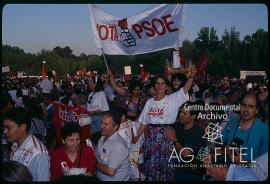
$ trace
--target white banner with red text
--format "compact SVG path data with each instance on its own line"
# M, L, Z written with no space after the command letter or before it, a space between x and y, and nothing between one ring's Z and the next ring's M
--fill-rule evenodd
M160 4L152 7L145 11L123 19L118 18L103 11L95 5L89 5L90 13L91 25L93 32L95 42L98 48L102 48L104 53L108 55L133 55L147 53L170 48L176 48L181 47L182 39L184 16L186 5L182 4Z

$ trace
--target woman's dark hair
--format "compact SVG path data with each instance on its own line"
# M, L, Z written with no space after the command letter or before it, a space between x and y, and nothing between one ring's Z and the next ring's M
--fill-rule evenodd
M1 101L2 103L0 105L1 109L5 108L6 107L10 104L10 102L8 98L4 96L1 96Z
M33 181L33 178L31 173L28 169L27 167L20 163L16 161L7 161L2 164L2 176L4 181L9 182L29 182Z
M94 76L92 77L91 78L94 84L95 82L96 85L94 91L95 92L99 92L104 90L104 88L102 80L99 76L95 77Z
M70 99L68 97L64 97L61 99L61 103L66 104L64 105L68 105Z
M29 112L23 107L17 107L13 108L8 112L4 115L3 119L7 119L13 121L18 125L26 124L26 131L28 132L30 130L31 126L31 117Z
M154 86L150 83L148 83L144 85L144 91L146 92Z
M39 119L43 119L43 111L41 106L39 105L35 105L33 104L31 105L29 110L33 118L34 117Z
M176 91L183 87L185 84L187 80L187 79L186 75L179 73L175 73L177 74L173 74L171 81L171 89L174 91ZM173 79L174 80L177 79L180 81L181 81L179 88L179 89L174 89L173 83Z
M34 100L28 97L24 98L23 96L23 101L24 105L28 110L32 118L35 118L33 117L40 119L44 118L43 117L43 111L41 106L37 104Z
M64 140L69 136L70 136L74 133L79 133L80 136L81 134L81 128L79 124L75 123L68 123L64 125L61 130L61 136Z
M142 84L138 81L131 82L133 81L131 81L129 88L129 92L132 93L133 93L133 92L137 86L138 87L141 89L142 89Z

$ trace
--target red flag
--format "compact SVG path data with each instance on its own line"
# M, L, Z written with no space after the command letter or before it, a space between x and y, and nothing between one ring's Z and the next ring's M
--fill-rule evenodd
M141 69L141 82L144 82L146 78L146 74L144 68L144 66L142 65L140 65Z
M202 55L200 61L198 68L198 74L200 75L204 75L206 67L207 62L207 58L206 55Z
M183 55L181 54L180 53L180 57L179 61L180 65L185 66L186 62L186 61Z
M43 61L42 72L42 78L43 80L46 79L46 65L45 67L46 61Z

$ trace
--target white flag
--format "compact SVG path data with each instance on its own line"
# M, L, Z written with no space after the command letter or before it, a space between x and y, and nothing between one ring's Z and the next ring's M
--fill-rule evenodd
M180 60L179 51L177 50L175 51L173 51L173 68L177 68L181 67Z
M94 5L90 5L90 15L95 42L98 48L102 48L104 53L110 55L133 55L147 53L161 50L169 48L174 48L181 47L184 16L184 12L186 5L182 4L160 4L162 5L157 5L141 13L122 19L117 18L103 11Z

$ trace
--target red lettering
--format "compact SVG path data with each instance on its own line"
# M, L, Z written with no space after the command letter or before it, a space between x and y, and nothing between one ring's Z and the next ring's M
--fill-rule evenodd
M163 23L163 21L157 18L154 18L152 21L152 26L157 34L160 35L162 35L166 33L166 29ZM163 31L159 32L155 24L155 22L160 22L158 23L162 26L162 30Z
M140 40L141 38L141 37L140 33L143 32L142 26L138 24L134 24L133 26L132 24L132 28L135 32L139 38Z
M100 39L102 40L106 40L108 38L109 30L107 26L106 25L103 25L99 26L98 30ZM102 30L100 29L105 28L105 35L103 38L101 32Z
M171 28L170 25L174 24L174 21L168 22L167 18L168 19L172 17L169 13L168 15L163 16L162 18L166 27L169 32L174 32L178 31L178 28Z
M114 30L115 26L110 25L109 28L110 30L111 28L111 33L110 38L111 36L111 41L112 41L115 39L113 38L114 34Z
M155 35L155 31L149 27L147 27L147 25L150 26L151 25L148 21L144 21L141 23L143 28L146 30L150 31L150 33L146 32L146 35L150 36L148 37L153 37Z
M169 15L162 16L162 19L156 18L152 19L152 21L151 22L147 21L143 21L142 23L132 25L132 28L137 35L140 40L142 38L142 34L145 30L145 34L150 37L154 37L156 34L161 35L167 34L166 33L168 29L168 32L175 32L180 30L176 27L176 28L171 27L174 23L175 22L169 19L173 18L171 14L167 14Z

